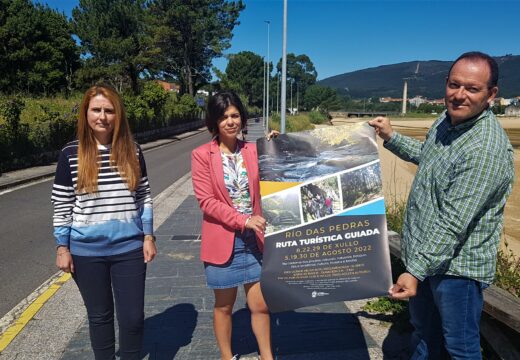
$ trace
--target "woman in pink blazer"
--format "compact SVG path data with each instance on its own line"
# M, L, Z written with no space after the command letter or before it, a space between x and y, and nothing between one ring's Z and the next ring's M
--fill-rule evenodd
M262 294L259 281L262 261L263 239L266 223L261 213L257 152L255 145L238 140L237 136L246 125L247 115L238 96L232 92L220 92L210 98L207 109L206 124L213 137L210 142L195 149L192 153L192 178L194 190L203 214L201 253L201 259L204 263L208 287L214 290L215 300L213 316L215 336L220 349L222 360L236 359L232 352L231 345L232 313L239 285L244 285L248 306L251 312L252 328L257 340L262 360L273 360L270 335L270 315Z

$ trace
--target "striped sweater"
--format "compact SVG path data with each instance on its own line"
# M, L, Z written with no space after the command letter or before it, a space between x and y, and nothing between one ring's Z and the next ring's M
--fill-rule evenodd
M141 177L139 185L136 191L130 192L116 169L109 166L110 146L98 145L99 155L101 165L98 177L98 190L95 194L81 193L77 192L77 169L78 141L74 141L67 144L61 151L57 167L52 193L54 234L57 246L67 246L73 255L86 256L104 256L120 254L137 249L142 247L144 235L153 233L153 218L152 201L143 154L139 146L137 148L141 171Z

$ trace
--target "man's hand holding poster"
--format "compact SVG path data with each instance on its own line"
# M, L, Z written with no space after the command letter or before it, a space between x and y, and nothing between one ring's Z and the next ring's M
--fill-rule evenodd
M374 130L366 122L349 125L322 128L298 133L283 134L272 140L259 139L257 143L260 173L263 214L267 221L262 275L261 279L262 291L271 311L278 312L323 303L366 298L385 295L392 284L384 202L382 192L380 164Z

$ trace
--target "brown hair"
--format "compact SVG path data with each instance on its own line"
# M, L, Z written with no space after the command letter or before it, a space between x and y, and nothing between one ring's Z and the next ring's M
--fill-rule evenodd
M96 140L93 131L89 125L87 119L87 113L91 99L98 95L101 95L110 101L114 107L115 117L114 129L112 135L111 146L110 165L116 168L123 179L126 183L130 191L136 191L140 178L140 165L136 153L137 149L131 133L122 100L118 93L112 88L106 85L94 85L85 92L79 110L79 117L77 131L77 137L79 141L78 156L78 169L77 190L89 193L97 192L98 188L98 177L100 164L98 162L98 149Z

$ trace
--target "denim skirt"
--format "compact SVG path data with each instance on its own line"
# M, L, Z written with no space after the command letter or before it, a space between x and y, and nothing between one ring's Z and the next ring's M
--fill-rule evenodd
M262 261L262 254L259 250L254 232L248 229L245 233L236 232L234 242L234 249L231 257L225 264L218 265L205 262L204 264L207 281L207 286L211 289L218 289L233 288L240 285L260 281Z

